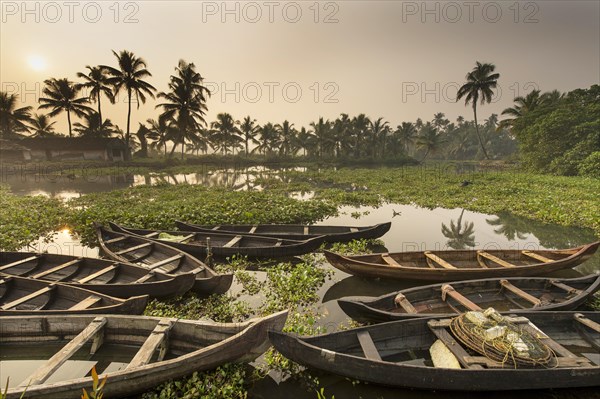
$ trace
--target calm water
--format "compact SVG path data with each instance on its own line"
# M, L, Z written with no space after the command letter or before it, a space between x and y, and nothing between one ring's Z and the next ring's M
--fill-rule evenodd
M489 215L456 209L425 209L410 205L387 204L379 208L367 207L341 207L339 215L322 221L317 224L366 225L392 221L392 228L381 239L388 251L408 251L449 248L502 248L525 249L560 248L570 247L597 240L591 230L544 224L508 214ZM229 170L169 176L135 175L120 180L113 177L105 177L93 183L82 179L61 178L53 184L47 181L29 182L12 185L13 192L25 195L42 194L55 197L68 198L89 192L109 190L141 184L155 184L160 180L171 184L184 183L193 184L224 185L238 190L262 188L254 184L256 177L270 171L264 168L256 168L240 172ZM334 270L333 278L320 289L321 305L325 317L319 322L331 332L348 319L338 306L336 300L347 295L364 295L377 296L395 290L428 283L412 282L394 282L353 277L326 264L324 266ZM345 398L438 398L475 398L481 395L441 393L379 388L373 385L359 384L355 386L347 380L336 376L317 373L328 397ZM281 381L280 376L275 375L262 381L251 389L251 398L316 398L316 392L305 390L300 382L287 380ZM57 232L54 240L50 243L38 242L29 250L46 250L52 253L92 256L98 256L98 249L84 247L66 231ZM595 395L591 390L571 390L567 393L558 391L554 397L548 392L485 394L487 398L573 397L589 398ZM574 269L557 273L553 276L571 277L600 271L600 254L596 254L592 259ZM242 298L257 306L262 299L258 298ZM258 279L265 279L265 272L255 272ZM233 290L241 289L234 284Z

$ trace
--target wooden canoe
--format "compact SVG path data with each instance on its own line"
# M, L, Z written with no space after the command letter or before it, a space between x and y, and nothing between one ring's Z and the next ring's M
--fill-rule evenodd
M98 314L110 313L119 314L142 314L148 302L148 296L139 296L123 299L113 297L96 292L63 284L5 275L0 273L0 316L23 315L36 315L41 314L56 315L85 314L89 313ZM5 323L4 318L1 323Z
M219 258L231 257L235 255L244 256L255 259L259 258L274 259L272 258L291 257L301 255L315 251L320 247L322 240L318 237L302 241L290 240L239 234L191 232L179 231L168 231L145 229L137 229L125 227L110 223L111 228L116 231L120 231L141 236L149 236L154 241L169 245L196 256L207 256L207 239L210 240L211 251L213 256ZM182 242L166 240L157 238L161 233L183 238Z
M524 311L541 311L574 310L600 289L600 274L593 274L585 277L567 279L545 278L539 277L471 280L415 287L376 297L346 297L338 300L339 307L354 320L365 323L380 322L427 316L442 317L470 310L484 309L492 307L501 312L518 313Z
M391 222L379 224L371 226L338 226L316 225L280 224L231 225L201 225L178 221L176 223L179 230L186 231L195 231L208 233L221 232L233 234L249 234L275 238L298 240L306 240L312 238L321 237L322 242L345 242L357 239L369 239L381 237L391 228Z
M116 232L97 225L97 233L99 244L106 255L114 260L132 263L150 270L154 270L173 275L192 273L196 278L192 290L201 295L219 294L227 291L232 284L233 274L218 274L207 265L189 254L165 244L142 237L121 232Z
M288 312L281 312L262 318L254 319L241 323L224 324L211 322L138 316L119 316L111 315L93 316L3 317L0 329L0 351L4 363L28 361L24 375L10 375L10 368L8 374L0 376L4 387L6 377L10 377L11 386L8 391L7 399L18 399L25 389L27 398L60 399L80 398L84 388L89 392L92 386L91 369L94 365L101 379L107 376L107 382L104 388L104 398L119 398L143 392L167 380L180 378L195 372L214 368L225 363L254 360L269 347L267 331L282 330ZM64 365L70 372L66 380L63 372L54 373Z
M582 387L597 386L600 379L600 312L526 312L514 317L512 322L532 332L541 339L557 356L548 367L514 368L512 362L498 363L468 349L454 339L449 329L450 319L420 318L396 321L311 337L299 337L288 333L272 332L268 335L274 346L283 356L302 365L351 378L387 386L438 390L491 391ZM439 338L460 361L460 369L433 367L429 349Z
M388 253L379 253L364 255L346 256L324 251L325 256L331 265L349 274L366 277L437 281L447 281L502 277L523 277L541 275L576 266L585 261L595 253L600 243L600 241L569 249L531 251L527 250L461 250L427 251Z
M0 272L6 274L53 282L59 282L77 287L91 290L114 297L127 298L133 296L148 295L153 298L158 298L184 294L194 285L195 276L191 273L183 274L175 276L143 268L127 263L94 258L43 253L21 252L0 252Z

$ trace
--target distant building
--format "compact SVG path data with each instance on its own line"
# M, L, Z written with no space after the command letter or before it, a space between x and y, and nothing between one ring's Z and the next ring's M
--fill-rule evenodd
M82 138L51 137L47 138L25 138L18 143L30 150L30 158L33 160L61 160L81 160L122 161L131 159L131 151L122 139L114 138Z
M0 161L27 161L31 160L31 153L30 149L13 141L5 140L0 138Z

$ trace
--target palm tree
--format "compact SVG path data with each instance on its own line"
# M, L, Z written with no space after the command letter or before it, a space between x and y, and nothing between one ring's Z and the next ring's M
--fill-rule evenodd
M89 94L89 98L95 101L98 105L98 109L97 111L101 122L103 122L101 107L101 98L103 94L109 98L110 102L114 104L114 98L112 88L109 84L109 77L106 68L99 66L92 67L88 65L85 67L89 70L88 74L80 72L76 73L78 77L84 79L85 83L75 85L80 89L84 88L86 89L90 89Z
M237 135L239 132L234 119L231 114L227 113L219 113L217 116L217 120L211 123L211 128L215 130L215 133L218 137L217 141L221 144L221 150L227 154L228 147L232 146L234 149L239 139L241 140Z
M493 64L476 62L476 66L466 76L466 83L458 89L457 97L457 101L465 96L465 105L472 103L474 114L474 118L477 136L483 153L486 159L489 159L479 132L477 117L477 103L480 99L482 105L491 102L493 94L493 90L497 85L497 81L500 76L498 73L493 73L496 67Z
M370 145L371 149L371 154L373 157L377 156L377 147L380 146L382 147L382 157L385 152L385 139L387 135L389 122L383 121L383 117L380 117L374 121L369 121L369 131L371 135L371 141Z
M420 131L420 135L417 139L417 144L420 148L424 148L426 151L421 161L424 161L427 156L431 153L435 153L441 146L446 140L441 133L440 133L432 126L430 122L427 122Z
M25 123L30 121L30 114L32 107L28 106L20 108L16 108L18 100L18 95L0 91L0 137L7 137L14 133L21 131L27 131L27 126Z
M448 124L449 124L449 120L445 118L445 114L441 112L434 114L434 118L432 121L433 126L440 132L445 132L445 130Z
M354 155L356 158L360 157L362 145L362 141L368 129L370 123L370 119L364 114L360 114L352 119L352 128L354 139Z
M273 151L273 149L277 146L278 134L277 130L273 124L269 122L260 128L260 135L259 144L254 148L253 152L263 153L265 155Z
M516 239L523 240L527 238L527 234L531 233L532 230L528 220L523 218L517 217L507 212L499 212L495 219L486 219L486 221L489 225L497 227L493 230L497 234L501 234L511 241Z
M410 146L415 140L417 134L417 130L415 126L412 122L402 122L402 124L397 126L396 132L399 136L400 141L402 144L405 151L408 155Z
M183 160L184 152L185 140L194 135L198 134L201 127L206 124L204 117L206 109L206 94L210 95L210 91L206 87L202 85L203 79L200 73L196 71L194 63L188 63L184 60L180 60L176 69L176 75L171 75L169 86L170 92L162 92L158 94L158 98L163 98L167 101L157 105L156 108L160 107L164 110L160 117L174 120L177 126L179 134L171 153L172 154L177 143L181 143L182 148L181 156Z
M294 128L294 124L290 123L290 122L286 120L280 125L275 125L280 137L279 142L279 147L280 155L286 156L290 154L292 148L292 144L297 133L296 129Z
M86 97L78 97L80 89L66 78L59 79L53 78L44 81L45 85L43 92L47 97L40 98L39 101L41 104L37 109L51 109L48 116L53 117L63 112L67 112L67 116L69 131L69 137L72 137L71 111L78 117L83 117L95 111L86 105L90 100Z
M110 76L107 81L108 84L113 86L115 95L122 90L126 91L128 98L128 109L126 131L124 134L124 140L128 146L131 136L130 131L132 95L135 96L138 110L140 102L145 103L147 94L153 98L156 90L152 85L142 80L153 75L146 69L146 62L141 58L136 56L131 52L124 50L118 53L113 50L113 54L117 58L119 69L109 66L100 66L100 68L104 68Z
M249 155L249 143L258 144L258 140L255 138L258 134L260 130L260 127L256 125L256 120L251 118L250 116L246 116L243 120L239 125L239 129L241 133L243 142L245 143L245 153Z
M315 136L317 143L317 155L320 159L329 148L329 145L333 143L330 137L330 124L329 120L325 121L321 116L317 122L311 122L310 125L313 130L313 135Z
M449 227L442 223L442 233L448 240L447 245L456 250L464 249L467 247L475 248L474 227L474 222L466 222L463 227L462 221L464 210L463 209L456 223L456 225L452 219Z
M105 119L102 123L99 114L94 111L83 116L84 123L77 122L73 124L74 130L76 132L81 136L92 137L110 137L115 131L115 127L109 119Z
M167 143L175 138L177 131L174 121L163 118L159 118L158 121L153 119L148 119L147 122L149 125L149 131L146 137L154 141L149 144L150 148L155 149L162 147L164 148L164 156L167 157Z
M46 137L55 135L54 126L56 122L50 122L48 115L42 114L35 114L31 117L30 126L30 132L32 132L31 137Z
M507 127L512 127L515 120L521 117L527 113L532 111L538 107L543 104L540 94L540 90L533 90L524 97L520 96L514 98L515 106L504 109L501 114L504 115L508 115L512 118L502 120L497 128L500 129Z
M303 155L306 156L308 152L310 152L316 145L316 141L314 135L303 126L298 133L296 137L294 148L295 148L295 152L300 149L304 150L303 151Z

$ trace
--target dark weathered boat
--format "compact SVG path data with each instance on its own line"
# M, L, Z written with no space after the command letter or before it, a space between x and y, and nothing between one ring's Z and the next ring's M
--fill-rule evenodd
M113 315L91 316L9 317L3 318L0 330L0 353L9 373L1 376L3 385L6 378L11 377L7 399L18 399L25 389L27 398L60 399L81 398L82 388L90 392L92 385L91 370L94 365L100 378L108 377L104 392L104 398L115 398L128 396L145 391L165 381L182 377L197 371L211 369L225 363L254 360L269 347L267 332L271 330L282 330L288 312L281 312L269 316L240 323L223 324L211 322L137 316L117 316ZM27 364L21 366L19 375L10 375L10 360L17 362L27 360ZM66 368L69 372L61 373Z
M298 240L306 240L312 238L321 237L322 242L345 242L357 239L371 239L380 237L386 233L391 228L391 222L379 224L371 226L338 226L316 225L280 224L230 225L200 225L178 221L176 223L179 230L186 231L195 231L208 233L221 232L233 234L258 235L267 237Z
M210 241L211 252L214 257L223 258L230 257L235 255L246 256L250 258L276 258L297 256L312 252L318 249L323 241L318 237L302 241L238 234L173 231L168 231L145 229L137 229L124 227L111 223L110 225L113 230L148 237L154 241L169 245L196 256L207 256L207 240ZM162 239L158 237L162 234L172 238L177 237L176 239Z
M350 378L388 386L439 390L492 391L580 387L597 386L600 380L600 312L527 312L511 318L513 323L532 333L548 346L555 356L549 365L532 368L514 368L512 362L499 363L471 350L454 338L449 328L450 319L420 318L396 321L311 337L299 337L288 333L270 332L270 339L277 350L287 358L303 365ZM434 367L429 350L437 340L441 340L458 360L460 368Z
M600 243L600 241L569 249L545 250L508 250L510 249L425 251L386 253L377 253L364 255L346 256L324 251L325 256L331 265L347 273L365 277L439 281L448 281L500 277L522 277L540 275L576 266L585 261L595 253Z
M176 275L169 275L156 270L152 271L127 263L94 258L44 253L18 252L0 252L0 273L53 282L59 282L77 287L92 290L107 295L123 298L128 298L132 296L148 295L152 297L165 297L183 294L193 287L195 276L191 273Z
M546 278L541 277L469 280L415 287L376 297L346 297L338 300L339 307L349 316L358 322L382 322L427 316L442 317L470 310L475 310L493 307L496 311L518 313L526 310L541 311L573 310L582 304L593 294L600 289L600 274L593 274L584 277L568 279Z
M0 316L21 315L35 315L42 314L55 315L84 314L91 313L98 314L102 313L129 314L142 314L148 302L148 296L138 296L125 299L117 298L84 289L58 283L53 283L25 278L5 275L0 272ZM4 318L0 323L5 324Z
M139 236L110 230L97 225L97 234L100 246L107 256L118 261L132 263L150 270L154 270L173 275L192 273L196 278L192 290L201 295L219 294L227 291L232 283L233 274L218 274L207 265L189 254L165 244Z

